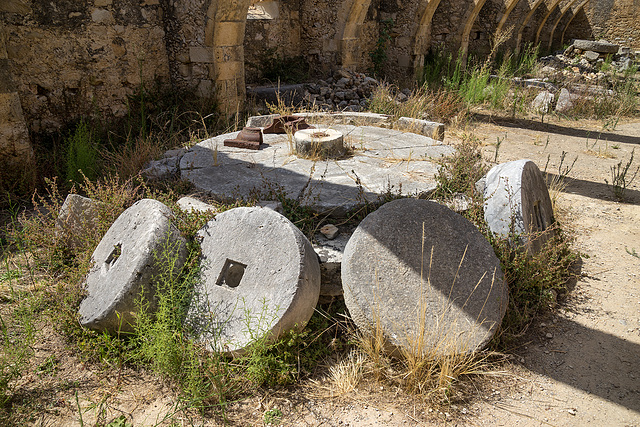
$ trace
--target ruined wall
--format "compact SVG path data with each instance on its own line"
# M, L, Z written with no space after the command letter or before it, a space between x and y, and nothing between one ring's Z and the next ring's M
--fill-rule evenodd
M6 48L10 72L19 94L23 111L30 129L35 132L57 129L73 117L97 111L118 116L126 113L126 99L143 81L151 83L156 78L168 81L169 72L167 53L165 47L162 10L158 0L95 0L88 2L78 2L71 0L59 0L54 3L43 0L6 0L17 5L14 12L1 12L6 36Z
M261 1L250 8L246 23L244 44L245 60L245 78L247 83L257 83L267 62L283 62L284 58L300 57L303 52L301 40L300 9L300 0L276 1Z
M604 39L610 42L640 49L640 0L600 0L588 2L584 7L584 12L586 20L581 23L580 29L585 32L591 31L596 39Z
M383 71L392 79L411 79L429 49L438 46L453 53L464 48L479 56L486 54L496 32L513 29L503 49L512 48L537 39L549 44L552 28L554 40L595 36L640 49L640 0L87 0L0 0L0 17L2 42L0 53L0 147L14 157L29 157L28 133L54 130L82 115L89 114L120 116L126 113L127 100L141 85L155 82L196 91L199 96L216 98L221 111L231 114L242 108L245 95L245 72L250 82L258 74L247 65L259 65L265 51L281 57L303 56L311 67L312 75L321 76L343 67L360 72L368 72L376 65L370 55L386 28L391 39L383 46ZM265 20L248 10L261 8L270 16Z

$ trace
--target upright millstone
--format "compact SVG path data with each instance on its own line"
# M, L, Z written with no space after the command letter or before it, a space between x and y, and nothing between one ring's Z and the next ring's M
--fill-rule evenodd
M520 243L533 253L538 252L549 238L553 236L555 232L551 226L555 223L552 205L546 184L541 172L534 162L530 160L525 159L497 165L490 170L486 177L484 192L484 215L491 231L504 238L511 238L516 235Z
M249 208L242 207L229 210L218 215L197 234L202 240L201 278L189 314L188 322L211 350L240 355L248 345L257 340L274 340L284 331L303 326L311 317L318 300L320 288L320 269L317 256L310 243L298 228L282 215L270 209L257 207Z
M136 302L142 295L149 304L147 309L150 314L156 309L155 289L155 281L164 275L167 279L180 271L186 259L187 253L185 240L171 223L172 213L168 207L156 200L144 199L137 202L121 214L111 226L96 248L92 256L93 265L86 278L86 287L88 294L79 306L80 323L87 328L110 332L130 331L139 308Z
M490 340L501 321L507 307L508 295L500 265L492 247L480 232L466 219L446 207L431 201L415 199L400 199L386 204L366 217L357 228L345 248L342 264L342 278L345 302L356 325L367 333L382 335L391 351L427 355L442 355L472 352L482 347Z

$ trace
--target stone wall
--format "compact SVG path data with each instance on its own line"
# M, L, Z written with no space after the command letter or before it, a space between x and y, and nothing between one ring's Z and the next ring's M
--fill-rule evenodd
M87 0L0 0L2 47L0 61L0 136L0 148L14 156L29 158L28 133L55 130L83 115L123 116L127 111L127 100L140 86L155 83L195 90L200 97L216 97L221 111L230 114L242 109L246 92L245 74L250 81L257 78L256 68L251 69L248 64L259 65L265 52L282 57L303 56L310 65L313 75L323 76L342 67L365 73L374 66L371 55L388 24L390 40L384 45L383 71L391 79L411 79L430 49L438 46L451 52L471 50L476 55L485 55L496 32L513 29L503 48L514 49L539 37L555 26L553 39L600 37L640 49L640 0Z

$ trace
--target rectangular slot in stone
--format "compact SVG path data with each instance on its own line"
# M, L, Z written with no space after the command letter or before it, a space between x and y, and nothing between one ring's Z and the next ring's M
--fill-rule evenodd
M216 284L220 286L224 286L225 285L231 288L237 287L240 283L246 269L247 265L228 259L226 259L225 263L217 280Z
M105 263L108 269L113 266L120 256L122 252L122 245L123 244L119 243L115 245L114 245L113 249L107 258L106 257Z

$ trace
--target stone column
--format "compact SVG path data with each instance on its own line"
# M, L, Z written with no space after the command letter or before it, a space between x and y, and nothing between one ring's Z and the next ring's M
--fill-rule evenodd
M12 78L6 46L6 35L4 27L0 27L0 179L4 182L0 183L0 190L9 191L16 189L29 190L33 184L34 178L34 154L16 85Z

